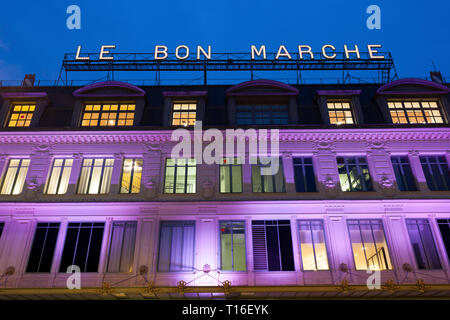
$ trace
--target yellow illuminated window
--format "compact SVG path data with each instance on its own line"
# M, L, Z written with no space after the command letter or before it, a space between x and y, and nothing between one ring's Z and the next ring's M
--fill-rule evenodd
M34 111L35 111L35 105L31 104L25 104L21 105L14 105L11 110L10 115L7 126L10 127L28 127L30 126Z
M81 126L131 126L134 124L135 110L135 104L88 104L84 106L83 114L81 121Z
M333 124L339 125L344 124L353 124L354 120L352 110L350 103L351 102L342 101L340 102L327 102L327 105L330 123Z
M392 120L394 124L413 124L440 123L444 123L442 114L438 105L436 101L400 101L398 102L388 102L388 106Z
M123 166L121 186L120 193L140 193L140 188L142 172L142 168L143 160L139 159L128 158L124 160Z
M182 101L173 103L172 116L172 126L191 126L195 125L196 119L196 113L197 105L195 101L187 101L181 102Z

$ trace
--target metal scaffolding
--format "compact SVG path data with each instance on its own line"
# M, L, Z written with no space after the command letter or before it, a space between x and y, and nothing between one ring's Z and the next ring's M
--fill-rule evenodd
M312 60L308 54L301 60L298 53L291 54L292 59L284 58L276 59L276 53L266 53L266 60L259 57L252 59L250 53L213 53L210 60L203 57L199 59L195 56L191 56L183 60L178 59L174 53L169 53L166 59L155 59L155 53L110 53L111 60L99 60L99 53L87 53L82 55L90 60L76 60L76 53L65 53L58 81L62 81L63 71L66 79L69 72L92 71L105 71L113 75L115 71L151 71L156 72L156 78L159 85L160 73L167 71L198 71L203 72L203 84L207 85L207 71L250 71L250 79L253 79L253 71L296 71L298 84L302 71L325 71L329 70L342 71L343 81L350 76L350 71L368 71L377 72L378 83L386 83L394 80L397 76L393 59L390 52L378 53L383 59L371 59L368 52L361 52L359 60L355 57L347 58L344 52L336 52L335 58L331 59L324 57L322 53L315 52Z

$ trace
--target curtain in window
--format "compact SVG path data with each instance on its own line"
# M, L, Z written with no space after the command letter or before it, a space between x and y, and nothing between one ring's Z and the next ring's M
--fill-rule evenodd
M185 222L161 222L160 241L159 252L158 271L166 272L171 271L186 271L193 270L194 262L194 249L195 227L194 222L189 221Z
M108 264L108 272L124 272L124 273L133 271L133 262L135 245L136 231L137 222L114 222L112 231L110 249Z

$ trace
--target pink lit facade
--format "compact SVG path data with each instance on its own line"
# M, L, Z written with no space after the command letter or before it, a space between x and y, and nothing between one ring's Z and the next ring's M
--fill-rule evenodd
M221 286L221 281L230 280L232 286L337 286L346 278L352 285L365 285L369 274L358 267L348 221L381 220L390 267L381 271L381 283L392 280L399 284L414 284L421 278L428 284L448 284L450 280L450 262L445 241L437 220L450 219L450 190L430 190L421 156L439 156L450 164L450 129L448 125L448 87L428 82L407 81L380 87L370 100L392 124L364 126L367 121L366 107L360 101L361 90L357 88L326 89L315 93L314 100L325 127L293 125L276 127L280 129L280 154L282 161L284 188L283 192L255 192L250 161L242 165L242 192L221 192L220 165L197 164L195 193L172 194L165 192L166 162L175 143L170 140L172 128L95 128L49 129L35 124L35 130L5 129L0 132L0 163L3 185L10 159L30 159L22 191L17 194L0 194L0 221L3 225L0 241L0 274L14 266L14 274L2 277L0 288L65 288L68 275L60 269L69 224L77 222L104 222L97 272L82 272L82 287L101 287L103 282L118 283L123 287L138 287L147 285L143 276L137 276L141 267L146 266L145 278L157 287L176 287L181 279L191 286ZM289 222L292 246L293 270L285 271L260 270L255 265L255 234L252 221L282 220ZM193 270L173 271L160 271L161 221L193 221L194 227ZM237 86L227 90L225 103L232 128L238 126L240 99L258 96L263 90L279 92L288 107L289 119L301 120L303 110L298 108L301 89L273 85L269 82ZM76 128L84 104L91 100L104 100L116 95L136 105L135 121L146 117L144 105L149 104L148 92L130 87L104 85L75 90L70 100L74 107L71 122ZM397 101L407 99L438 101L444 123L431 126L419 124L404 126L393 125L388 101ZM221 221L240 221L244 223L245 269L237 271L221 270ZM122 221L136 222L135 240L130 269L125 272L108 272L108 257L111 251L113 223ZM60 224L49 272L27 272L37 225L44 222ZM89 158L112 158L109 190L103 194L80 194L79 187L83 161ZM300 229L299 220L322 221L327 268L316 270L305 268L307 255ZM420 268L407 223L413 219L428 220L440 268ZM372 188L367 191L344 191L337 160L342 157L366 158ZM178 98L197 101L197 119L208 113L207 91L170 88L162 94L162 121L167 124L170 113L167 109ZM65 193L61 194L44 194L55 159L73 159ZM124 163L127 158L143 159L139 193L121 193ZM338 101L343 97L350 101L356 126L332 125L326 102ZM299 192L296 188L295 158L311 158L316 192ZM392 160L396 155L408 159L417 191L400 191ZM14 101L36 101L36 105L51 105L52 93L45 97L36 93L22 96L16 92L3 92L2 115L7 122L7 110ZM212 268L208 276L203 276L205 264ZM406 270L405 263L411 267L410 273Z

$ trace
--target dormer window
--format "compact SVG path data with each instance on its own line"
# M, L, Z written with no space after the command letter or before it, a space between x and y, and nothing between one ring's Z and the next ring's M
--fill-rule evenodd
M193 100L191 101L173 101L172 110L172 126L194 126L197 118L197 101Z
M136 104L129 104L107 103L97 104L93 104L86 104L84 107L81 123L81 126L88 126L92 127L99 126L133 126L135 113Z
M330 100L332 101L327 101L327 106L330 124L340 125L345 124L354 124L355 122L350 100L334 100L336 101Z
M443 123L443 117L440 109L436 101L412 101L392 101L388 102L388 106L391 117L394 124L420 124L439 123Z
M31 121L36 108L36 105L33 103L28 103L26 104L13 104L11 109L7 123L7 127L28 127L31 125Z
M96 83L80 88L73 92L74 97L77 98L72 120L72 125L82 127L130 127L140 125L145 104L145 91L133 85L124 82L114 81L105 81Z

